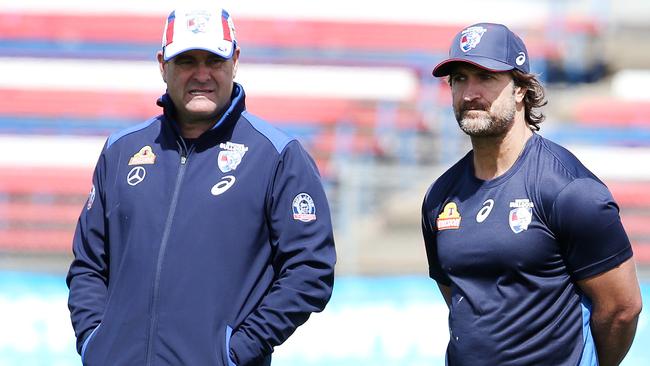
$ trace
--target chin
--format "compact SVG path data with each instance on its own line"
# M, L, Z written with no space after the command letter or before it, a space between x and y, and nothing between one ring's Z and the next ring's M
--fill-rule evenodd
M196 114L201 114L210 115L214 114L218 111L218 107L216 103L211 101L205 100L203 101L190 101L186 106L186 110L191 113Z
M467 132L468 131L472 131L479 132L490 129L491 125L491 121L489 119L481 118L464 118L460 121L459 125L463 131Z

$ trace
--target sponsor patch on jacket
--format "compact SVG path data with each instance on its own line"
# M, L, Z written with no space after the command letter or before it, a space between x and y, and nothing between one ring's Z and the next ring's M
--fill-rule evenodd
M439 214L436 223L438 230L459 229L461 220L461 216L458 210L456 202L448 202L444 207L443 211Z
M96 195L96 190L94 184L93 184L91 188L91 190L88 197L86 206L87 210L89 210L91 209L95 199Z
M141 148L140 151L133 155L130 159L128 165L137 165L154 164L155 162L156 156L153 151L151 147L147 145Z
M135 186L142 182L145 178L146 176L146 172L145 168L140 166L135 166L137 167L132 168L127 175L127 183L131 186Z
M224 173L226 173L236 169L241 162L243 157L248 150L248 148L243 144L234 143L230 142L220 143L220 148L225 150L220 151L218 155L218 166L220 170Z
M221 194L225 192L235 183L236 179L234 176L230 175L221 178L221 180L214 185L211 189L211 194L215 196L221 195Z
M512 231L516 234L521 232L527 229L532 220L532 209L535 205L527 199L517 199L509 204L512 209L509 213L509 224Z
M293 218L300 221L307 222L316 220L316 209L313 200L309 194L305 193L301 193L296 195L293 201L292 206Z

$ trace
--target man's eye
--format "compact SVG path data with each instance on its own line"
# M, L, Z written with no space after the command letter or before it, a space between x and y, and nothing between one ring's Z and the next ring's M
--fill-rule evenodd
M211 67L217 67L221 66L224 62L224 60L219 58L213 58L215 59L210 59L205 63Z

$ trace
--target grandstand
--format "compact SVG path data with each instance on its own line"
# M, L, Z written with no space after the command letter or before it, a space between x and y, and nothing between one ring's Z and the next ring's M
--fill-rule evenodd
M647 89L650 61L647 53L650 6L634 1L580 0L571 2L498 0L488 7L478 0L465 1L462 12L448 4L403 0L397 9L393 2L332 0L320 5L297 0L230 2L242 51L237 79L246 88L248 110L298 137L317 160L331 201L339 258L338 275L427 275L420 229L420 203L429 183L468 150L468 142L454 123L447 84L430 76L431 69L446 53L452 36L463 26L485 20L508 24L525 39L531 55L533 72L539 73L547 88L549 103L541 134L569 148L610 187L621 208L621 217L631 239L642 274L650 271L650 96ZM140 122L161 111L154 102L164 89L155 60L166 13L173 1L56 1L24 0L0 4L0 128L0 269L43 271L63 275L71 256L71 236L90 187L92 169L108 134Z
M242 5L237 13L238 38L243 50L238 79L247 90L249 110L299 137L317 159L334 205L343 273L422 272L420 241L417 237L417 208L425 187L445 165L455 161L468 147L456 129L449 107L449 91L445 83L430 77L430 68L446 53L449 40L469 19L413 19L413 14L398 13L393 19L379 9L375 15L354 22L333 12L305 9L279 14ZM69 253L69 243L75 219L88 191L91 169L103 139L110 133L139 122L160 112L153 102L164 88L153 57L159 46L161 10L102 5L107 9L84 5L73 11L61 5L51 12L36 0L19 5L0 10L0 66L11 71L0 80L0 130L4 154L0 195L0 248L11 253L36 252ZM650 146L650 99L633 100L616 94L634 79L624 68L609 88L602 68L609 65L603 54L590 51L609 47L601 39L613 39L606 18L583 0L582 8L530 5L541 16L518 20L499 13L497 21L509 21L528 43L535 71L546 80L551 103L542 133L562 144L630 148L628 160ZM624 177L616 177L612 187L622 206L624 220L642 261L649 260L650 237L641 224L649 218L650 172L642 173L629 184ZM399 238L386 242L384 238L411 231L407 243L411 255L403 254L403 261L387 266L382 246L389 252ZM69 164L75 154L87 156L83 164ZM58 150L67 145L69 153L52 155L49 145ZM377 256L375 265L360 254L370 252ZM18 151L31 156L29 162L13 157ZM35 141L28 152L19 138ZM388 229L386 221L404 225ZM634 197L623 188L634 185ZM389 183L387 175L403 177ZM607 174L610 168L592 167ZM407 194L409 201L393 198ZM396 199L401 207L391 207Z

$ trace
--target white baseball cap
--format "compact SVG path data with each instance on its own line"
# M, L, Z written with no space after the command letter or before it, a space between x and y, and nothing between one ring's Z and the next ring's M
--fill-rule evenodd
M162 40L163 57L166 62L181 53L190 50L205 50L227 59L231 58L236 48L235 29L233 21L228 12L220 6L208 7L204 4L201 6L179 7L170 13L167 19L163 33Z

